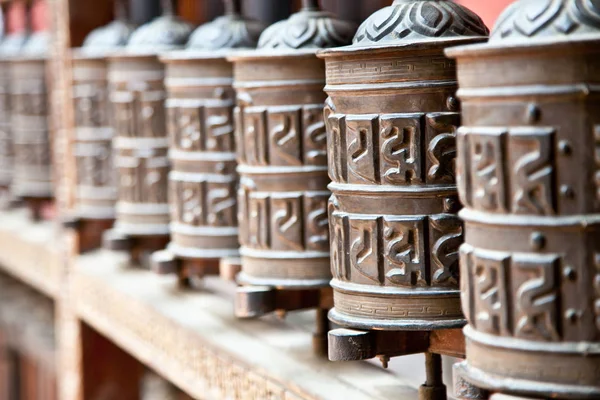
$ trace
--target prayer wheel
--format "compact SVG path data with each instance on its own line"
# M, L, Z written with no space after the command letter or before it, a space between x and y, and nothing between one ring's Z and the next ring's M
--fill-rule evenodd
M49 33L45 31L36 31L31 34L19 55L10 59L10 91L11 117L14 157L14 168L11 189L14 196L24 199L30 206L34 219L40 219L42 204L53 197L53 188L51 168L51 151L49 125L48 121L49 117L47 82L47 60L49 48Z
M329 96L325 110L328 138L330 188L333 194L329 202L334 298L334 306L329 315L330 319L341 326L366 330L407 331L427 331L462 327L465 321L461 311L458 281L458 248L462 241L462 225L456 214L459 208L454 170L456 130L460 123L459 104L455 96L457 87L455 65L442 52L449 46L485 40L487 29L479 17L464 7L449 1L396 0L393 4L375 13L361 25L351 46L319 52L326 63L327 85L325 89Z
M158 57L159 52L175 49L183 46L192 30L190 25L182 21L173 14L174 6L171 1L163 0L163 15L133 32L125 49L109 56L109 93L115 137L113 141L114 157L118 183L115 227L104 235L105 246L111 249L129 251L134 261L148 261L145 257L151 252L164 248L169 238L169 206L167 197L169 165L165 107L166 93L164 85L165 70Z
M74 153L77 169L76 173L77 185L74 210L68 221L80 230L82 239L87 240L80 240L80 250L98 247L104 230L111 227L115 216L115 205L117 197L116 174L113 167L112 143L114 130L110 122L110 113L107 54L125 46L132 31L132 26L127 22L126 5L124 1L119 0L114 2L116 19L107 25L92 31L86 38L82 47L73 51L72 59L73 81L73 96L75 116L74 137Z
M197 28L190 38L186 50L170 52L161 58L166 67L165 82L168 94L166 105L168 131L170 140L169 155L172 167L169 177L169 196L171 207L171 240L166 251L156 252L153 257L153 265L159 273L177 273L184 279L191 275L200 276L210 273L218 273L220 259L239 257L236 191L239 182L236 170L233 110L235 103L235 92L233 88L233 66L226 58L238 48L254 48L264 27L260 23L244 19L241 14L241 0L227 0L225 15Z
M73 69L73 92L75 116L75 153L77 172L76 215L91 219L113 219L115 214L116 185L112 162L112 142L114 129L110 125L110 107L108 89L108 66L106 57L109 53L125 46L132 30L123 11L125 7L124 1L115 1L117 19L109 24L90 33L85 40L82 48L75 50L72 57Z
M421 400L446 399L446 389L442 380L440 354L460 355L464 342L459 330L466 323L460 307L458 249L463 240L463 226L456 213L460 210L455 179L456 131L460 124L460 106L456 96L457 85L455 63L444 56L444 49L450 46L485 41L488 31L481 19L465 7L450 1L412 0L395 0L393 4L374 13L360 27L351 46L320 51L318 55L325 60L328 98L324 112L328 138L328 161L332 195L329 201L332 282L334 307L329 313L329 319L342 328L329 332L329 358L334 361L359 360L379 356L385 366L390 357L426 352L427 381L419 390ZM445 346L435 346L440 337L448 338Z
M29 35L29 30L25 28L18 30L9 30L0 43L0 188L5 191L10 187L12 181L14 160L12 131L11 108L11 90L10 59L19 55ZM5 20L5 26L9 22Z
M456 59L463 112L462 124L457 137L457 170L460 198L465 207L460 215L465 225L465 243L460 250L462 308L468 321L465 331L467 359L458 370L464 380L493 392L538 398L583 399L600 398L600 130L600 115L598 111L598 83L600 78L600 5L597 1L566 0L548 1L520 0L509 6L499 19L488 44L467 46L449 50L446 54Z
M240 181L238 200L242 269L237 281L245 287L239 289L236 301L236 314L241 317L253 317L277 310L289 310L311 307L326 308L319 299L322 291L328 289L330 278L327 209L328 190L326 138L323 110L324 63L314 55L318 49L349 44L356 29L353 24L336 19L332 14L320 11L316 1L304 1L301 11L267 28L261 36L257 50L231 56L234 66L235 87L237 91L238 105L236 109L236 142L238 154Z

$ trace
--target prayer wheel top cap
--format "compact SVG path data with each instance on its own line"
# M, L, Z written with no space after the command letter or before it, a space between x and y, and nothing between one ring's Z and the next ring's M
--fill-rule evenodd
M331 13L320 10L317 0L304 0L302 9L285 20L277 22L267 28L260 37L257 50L240 54L239 58L256 58L315 54L317 50L347 45L351 43L353 35L356 31L356 25L351 22L341 20Z
M98 28L89 33L85 39L82 47L74 52L74 57L95 58L103 58L107 53L123 47L126 45L134 29L134 25L129 22L127 2L124 0L115 0L114 6L115 20L106 25Z
M24 45L20 54L19 55L19 59L45 59L49 54L50 37L50 33L46 31L38 31L32 33L29 38Z
M263 24L257 21L246 19L241 15L237 13L233 13L219 17L214 20L199 27L192 33L186 47L189 51L198 50L212 50L231 49L246 48L251 49L256 47L260 36L265 28Z
M123 47L126 45L134 29L132 24L122 20L115 20L104 26L96 29L89 34L86 38L81 49L81 52L86 54L99 53L112 50Z
M192 26L175 15L168 14L157 18L150 22L141 26L133 32L126 47L126 52L130 54L156 54L162 51L179 48L185 45L192 31Z
M319 52L319 56L325 57L342 53L353 53L363 51L371 51L376 48L412 49L424 47L439 43L445 46L452 45L448 42L463 42L471 40L480 40L488 35L489 31L480 17L465 7L449 0L395 0L393 4L378 11L373 14L361 24L354 38L352 45L336 49L326 50Z
M26 44L29 37L29 33L24 31L22 32L16 32L5 36L0 44L0 57L9 57L17 55L20 53L24 45Z
M565 46L570 46L575 42L583 42L591 40L600 40L600 0L520 0L508 6L500 16L490 35L490 41L485 44L459 47L447 50L447 56L455 57L472 53L489 52L493 53L505 48L529 48L536 46L562 48L561 43Z

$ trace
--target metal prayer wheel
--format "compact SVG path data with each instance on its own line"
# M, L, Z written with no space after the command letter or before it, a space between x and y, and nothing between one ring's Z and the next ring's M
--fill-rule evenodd
M236 301L236 315L243 317L258 316L274 310L290 310L309 307L320 307L319 292L328 286L330 278L327 209L328 189L325 124L323 120L324 84L324 63L314 55L318 49L349 44L356 28L353 24L335 19L334 15L318 10L317 1L305 1L302 10L284 21L276 23L265 30L259 41L258 50L232 56L238 101L236 112L236 135L240 180L238 202L242 267L238 282L246 286L239 289ZM286 292L292 296L296 300L284 301Z
M171 208L171 240L167 250L153 254L153 265L159 273L178 273L183 277L191 275L201 276L208 273L218 273L220 258L239 258L239 251L236 196L239 179L236 170L233 109L235 104L235 92L233 88L233 66L225 57L236 49L256 47L260 34L264 28L260 23L244 19L241 15L241 2L228 0L226 14L200 27L192 34L185 50L171 52L160 58L166 66L167 110L167 123L170 141L169 155L172 167L169 177L170 186L169 193Z
M73 92L75 115L75 153L77 172L76 215L91 219L113 219L115 214L115 206L117 190L112 162L112 142L114 129L110 124L110 107L108 89L108 64L106 58L108 53L125 46L133 29L123 13L125 5L122 1L116 1L116 11L118 18L109 24L91 32L85 40L82 48L75 50L72 58L73 68Z
M74 153L77 169L77 186L74 209L68 223L78 228L87 239L80 241L80 250L98 247L104 230L111 227L115 216L115 205L117 197L116 175L113 165L112 143L114 131L110 121L110 112L107 54L112 51L125 46L133 29L127 21L125 9L126 3L122 1L115 1L116 20L91 32L86 38L82 47L73 51L72 59L73 81L73 96L75 116L74 129Z
M11 190L16 197L24 198L30 205L35 219L40 217L42 203L53 197L53 188L51 168L48 95L47 88L47 62L49 42L49 32L39 31L31 34L22 49L19 56L10 59L10 76L11 84L10 89L11 117L14 157L14 169Z
M165 104L166 94L164 83L165 71L157 53L184 46L192 28L173 14L173 4L163 0L163 15L153 21L138 28L131 36L125 49L109 56L109 96L112 107L112 115L115 137L113 141L114 161L117 171L118 189L115 227L104 234L105 247L115 250L128 250L134 259L163 248L168 241L169 229L168 179L169 167Z
M12 134L11 105L11 87L10 58L17 56L21 51L29 35L29 31L25 29L20 31L9 32L0 43L0 187L4 189L8 189L12 181L14 159Z
M457 88L455 64L443 55L447 46L483 41L488 31L481 19L466 8L450 1L397 0L391 5L376 12L361 25L351 46L321 51L318 56L325 59L327 83L325 90L329 96L324 112L328 138L328 161L332 195L329 204L332 282L334 307L329 314L329 320L345 328L329 332L329 358L336 361L362 359L380 356L385 366L389 357L421 352L434 353L421 338L428 337L427 331L460 329L465 323L460 304L458 265L458 249L463 240L463 227L456 213L459 209L454 167L456 130L460 124L460 107L455 95ZM427 354L428 383L421 388L421 399L446 398L441 376L441 361L438 354Z
M462 308L468 321L465 329L467 361L460 365L459 372L464 379L478 386L495 392L545 398L585 399L600 398L600 188L600 116L598 112L598 83L600 76L600 6L597 2L573 0L551 1L522 0L511 5L499 19L488 44L451 49L447 54L457 60L460 99L463 107L463 121L457 137L457 169L460 198L465 207L460 214L465 224L465 243L460 250Z

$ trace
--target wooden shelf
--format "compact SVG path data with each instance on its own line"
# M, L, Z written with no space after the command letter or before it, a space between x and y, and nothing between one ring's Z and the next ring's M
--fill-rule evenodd
M416 399L416 390L394 374L369 363L332 363L311 354L311 334L297 324L273 318L241 321L234 318L232 302L227 295L228 288L222 288L215 282L208 282L206 290L201 292L183 292L176 289L174 279L159 277L150 272L127 267L123 258L114 253L102 251L80 257L74 272L76 313L87 323L145 364L194 397L205 399L235 398L294 399L327 399L366 400L395 398L400 399Z
M313 320L311 313L291 314L287 320L270 317L257 320L239 320L234 317L232 300L233 284L216 279L207 279L205 291L183 291L176 289L175 278L158 276L150 272L126 266L125 255L107 251L99 251L77 257L70 279L60 279L67 264L60 252L66 241L59 227L51 222L32 223L23 209L0 213L0 268L32 288L61 302L64 282L71 282L70 308L77 317L137 359L192 396L199 399L256 398L289 400L310 399L381 400L391 398L403 400L416 398L416 385L387 370L369 362L333 363L312 354L310 326Z
M50 222L42 222L34 223L29 219L27 210L23 209L12 210L0 212L0 267L6 272L31 287L51 298L55 298L59 291L60 284L66 263L62 255L61 248L64 244L64 240L61 240L60 228L57 224Z

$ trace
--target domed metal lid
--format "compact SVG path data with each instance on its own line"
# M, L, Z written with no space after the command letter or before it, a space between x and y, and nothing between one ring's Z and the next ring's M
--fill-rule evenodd
M83 44L83 48L87 50L94 49L112 49L125 46L133 30L133 26L125 21L121 20L115 20L104 26L96 29L87 36Z
M265 28L263 24L257 21L245 19L242 15L241 10L241 0L225 0L226 11L225 15L217 18L213 21L200 26L192 33L186 47L191 50L209 50L226 49L249 48L256 48L260 35Z
M23 47L21 53L22 56L26 58L46 58L49 54L49 50L51 41L51 37L49 31L38 31L32 33Z
M19 54L26 43L29 37L29 31L21 31L9 34L5 36L0 44L0 57L11 57Z
M448 0L395 0L393 4L374 13L360 26L354 39L352 47L358 48L367 46L407 44L437 40L441 38L458 38L483 37L488 35L489 31L480 17L465 7Z
M526 38L559 40L570 39L576 36L600 35L600 0L519 0L508 7L500 16L494 28L490 39L491 43L516 40Z
M261 36L258 45L258 49L285 49L289 50L310 49L321 49L346 45L351 43L356 27L353 23L340 20L330 13L321 11L318 5L318 0L304 0L302 9L285 20L276 23L267 28Z
M175 15L172 0L162 0L163 15L140 27L133 32L126 47L128 52L137 53L156 53L165 50L181 47L185 45L192 31L192 26Z
M127 6L125 0L115 0L115 20L106 25L96 29L89 34L84 41L82 48L85 52L110 50L125 46L134 28L128 21Z

